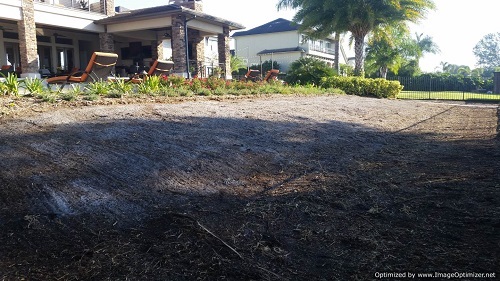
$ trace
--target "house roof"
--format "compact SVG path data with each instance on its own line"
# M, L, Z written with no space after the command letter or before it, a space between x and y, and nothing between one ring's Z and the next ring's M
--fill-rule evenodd
M233 37L252 35L260 34L273 33L279 32L294 31L299 29L299 25L291 21L281 18L277 19L262 25L246 31L235 32L232 36Z
M305 52L305 50L303 48L299 47L292 47L294 48L289 48L271 49L266 49L261 51L256 54L258 55L262 55L274 53L278 53L295 52Z
M188 8L173 4L169 5L166 5L133 10L118 13L113 16L102 19L95 21L96 24L113 24L132 21L130 20L147 19L162 18L166 16L170 16L181 13L188 15L193 16L200 20L221 25L226 25L232 30L244 29L245 27L243 25L227 20L196 11Z

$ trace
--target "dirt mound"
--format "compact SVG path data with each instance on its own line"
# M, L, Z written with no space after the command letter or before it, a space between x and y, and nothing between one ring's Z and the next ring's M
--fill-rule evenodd
M226 99L194 98L186 101L137 103L125 100L104 105L38 105L18 102L11 115L0 120L0 278L7 280L262 280L365 280L374 278L375 272L498 272L500 231L500 159L497 106L373 99L350 96L319 96L301 97L271 96L267 97Z

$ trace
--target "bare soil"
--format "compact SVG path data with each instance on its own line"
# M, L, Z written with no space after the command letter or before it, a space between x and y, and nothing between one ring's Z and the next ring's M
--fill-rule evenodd
M329 96L281 96L163 99L139 100L113 99L90 102L43 104L34 100L1 98L0 137L0 280L375 280L375 272L493 272L500 273L500 149L498 105L392 100L333 95Z

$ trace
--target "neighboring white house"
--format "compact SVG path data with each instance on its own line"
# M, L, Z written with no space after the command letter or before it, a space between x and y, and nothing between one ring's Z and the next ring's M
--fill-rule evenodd
M259 65L266 61L276 61L280 66L280 72L287 72L291 63L304 56L310 56L324 61L331 67L335 67L335 45L338 43L333 36L318 40L307 40L305 36L298 31L299 26L291 21L281 18L275 20L249 30L235 32L232 36L234 43L234 54L245 61L248 67L255 65ZM339 63L348 64L348 59L344 52L339 53ZM342 50L342 45L338 48Z

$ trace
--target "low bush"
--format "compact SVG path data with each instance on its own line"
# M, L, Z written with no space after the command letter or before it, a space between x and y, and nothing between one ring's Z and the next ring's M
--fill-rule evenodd
M378 78L374 79L370 78L352 77L335 76L331 77L327 77L322 79L321 86L324 88L337 88L343 91L347 94L352 95L369 96L381 98L396 98L398 94L402 91L403 87L398 81L389 81L384 79Z

